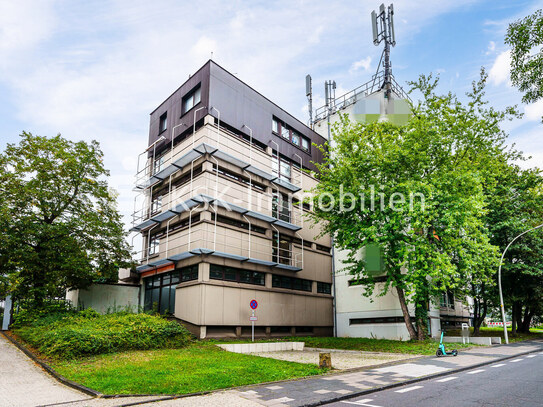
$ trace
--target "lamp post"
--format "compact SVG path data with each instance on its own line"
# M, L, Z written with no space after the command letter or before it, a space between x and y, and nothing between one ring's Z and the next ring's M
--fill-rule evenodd
M543 224L542 224L523 232L515 237L507 246L503 252L501 258L498 271L498 281L500 301L500 305L502 317L504 331L504 335L505 343L507 344L509 343L506 322L505 318L504 303L502 290L501 279L501 269L503 261L505 254L508 249L517 239L526 234L532 231L543 227Z

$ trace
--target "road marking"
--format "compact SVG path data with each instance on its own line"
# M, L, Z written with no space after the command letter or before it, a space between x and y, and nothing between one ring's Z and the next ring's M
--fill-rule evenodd
M436 381L439 382L445 382L453 380L459 378L457 377L449 377L442 379Z
M528 355L527 358L532 358L536 357L536 355Z
M495 368L505 366L505 364L501 363L503 364L499 364L491 366L491 367Z
M518 362L524 360L522 359L514 359L516 360L511 360L510 363L513 363Z
M351 401L341 401L341 403L357 405L361 406L372 407L381 407L379 406L374 405L370 404L366 404L372 401L374 400L372 399L361 399L363 400Z
M424 386L412 386L407 388L395 391L395 392L399 393L403 393L419 389L423 387Z
M476 374L486 371L483 369L478 369L480 370L476 370L469 372L466 373L468 374Z

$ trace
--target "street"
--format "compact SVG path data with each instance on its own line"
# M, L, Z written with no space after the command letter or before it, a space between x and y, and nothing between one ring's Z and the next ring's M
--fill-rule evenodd
M438 406L442 407L475 406L543 406L543 351L473 369L421 382L329 404L326 406L345 407L353 405L372 407L403 406L431 407Z

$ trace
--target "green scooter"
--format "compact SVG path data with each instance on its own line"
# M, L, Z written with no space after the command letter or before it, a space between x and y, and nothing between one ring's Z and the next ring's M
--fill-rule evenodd
M458 356L458 352L455 348L451 351L446 351L445 346L444 348L443 341L444 331L442 330L440 342L439 346L436 352L436 356L438 357L447 356Z

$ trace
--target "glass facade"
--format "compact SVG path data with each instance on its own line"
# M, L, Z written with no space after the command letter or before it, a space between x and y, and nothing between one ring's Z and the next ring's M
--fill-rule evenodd
M175 309L175 293L177 284L184 282L198 279L198 265L194 265L188 267L148 277L144 279L144 285L145 289L144 298L144 311L155 311L161 314L173 314Z

